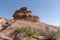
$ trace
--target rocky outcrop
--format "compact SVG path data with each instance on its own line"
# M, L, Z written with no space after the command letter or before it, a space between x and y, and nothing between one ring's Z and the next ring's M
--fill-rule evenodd
M27 7L23 7L19 10L16 10L14 14L13 13L13 18L16 19L20 19L21 20L22 19L28 21L32 21L36 22L39 21L39 17L32 14L32 11L28 10Z
M5 29L10 25L7 19L5 18L0 18L0 31Z

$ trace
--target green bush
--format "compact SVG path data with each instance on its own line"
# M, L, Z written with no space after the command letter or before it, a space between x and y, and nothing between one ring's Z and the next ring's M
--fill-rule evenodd
M36 32L36 30L31 28L32 27L20 27L22 28L18 28L14 31L18 34L20 33L24 35L22 36L33 36Z
M15 35L13 39L14 40L21 40L25 37L29 36L33 36L36 32L36 30L31 28L32 27L23 27L23 26L20 28L18 28L14 31Z
M49 27L46 27L45 30L41 30L43 29L39 30L42 32L40 34L46 38L46 40L56 40L57 38L60 34L60 30L56 31L51 30L53 31L49 30Z

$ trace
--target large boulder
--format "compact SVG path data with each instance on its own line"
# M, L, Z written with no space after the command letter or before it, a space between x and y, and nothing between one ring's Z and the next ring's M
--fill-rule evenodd
M16 10L14 14L13 13L13 18L16 19L20 19L21 20L22 19L28 21L32 21L36 22L40 19L39 18L38 16L33 15L31 10L27 10L29 9L27 7L23 7L19 10Z
M20 12L23 13L27 12L28 11L27 7L22 7L21 9L20 7Z
M37 22L39 18L39 17L34 15L33 17L33 21Z

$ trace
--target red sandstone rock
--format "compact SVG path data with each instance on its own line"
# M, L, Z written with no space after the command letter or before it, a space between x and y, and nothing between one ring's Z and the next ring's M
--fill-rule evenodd
M14 14L13 13L13 18L16 19L20 19L21 20L22 19L28 21L32 21L36 22L40 19L39 18L38 16L34 16L32 13L32 11L28 10L27 7L23 7L19 10L16 10Z
M33 19L36 23L38 21L39 17L37 16L33 16Z

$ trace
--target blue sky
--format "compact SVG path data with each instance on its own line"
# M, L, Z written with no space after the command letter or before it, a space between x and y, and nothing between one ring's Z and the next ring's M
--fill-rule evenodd
M31 11L32 9L33 14L34 14L40 17L40 21L45 22L45 23L55 25L60 26L60 0L0 0L0 17L4 17L9 19L13 17L12 16L15 11L16 10L20 9L20 8L25 6L29 8Z

